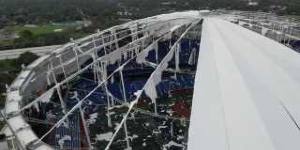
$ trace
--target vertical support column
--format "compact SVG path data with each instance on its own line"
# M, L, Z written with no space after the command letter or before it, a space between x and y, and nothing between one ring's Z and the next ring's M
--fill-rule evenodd
M174 135L174 124L173 119L170 124L171 124L170 133L173 138Z
M123 126L124 126L125 137L127 148L126 150L131 150L132 148L130 146L128 135L127 124L125 119Z
M180 48L180 44L178 44L180 43L176 44L175 53L175 77L177 80L177 73L179 70L179 56Z
M64 77L67 78L66 72L63 64L62 58L61 54L59 57L60 65L63 71Z
M93 57L93 62L95 62L97 60L98 56L96 43L95 36L92 37L94 47L94 51L92 52L94 52ZM97 63L93 65L94 67L93 66L94 70L94 81L96 81L98 77L97 74L98 76L97 72L100 71L97 69L99 69L97 65Z
M116 45L116 49L119 49L118 39L115 29L114 29L111 31L114 37L114 39L112 40L114 40Z
M155 115L158 115L157 108L156 98L154 101L154 111Z
M109 112L111 105L110 106L109 94L107 86L107 82L104 82L104 86L106 94L107 102L107 112L108 126L111 127L112 127L112 124L110 114L110 110ZM105 80L107 80L107 75L106 62L102 62L104 63L101 63L101 66L102 76L103 74L102 78L103 82ZM100 80L100 74L99 76L98 85L101 81ZM100 68L99 63L96 64L98 64L98 68Z
M123 67L122 70L121 68L119 72L120 74L121 81L123 93L124 102L127 103L126 92L124 83L123 72L122 74Z
M58 84L55 73L54 74L52 59L50 60L51 62L50 61L51 67L51 72L56 86L57 86L56 90L58 94L62 109L63 113L66 114L67 113L65 104L63 100L63 97L62 97L60 85L58 85ZM68 118L67 121L68 123Z
M0 110L0 114L3 119L7 125L7 126L10 130L16 139L18 146L19 144L18 148L20 148L22 150L26 150L26 146L25 148L20 141L21 141L18 137L16 133L13 129L11 125L8 121L6 117L7 117L3 112L3 110ZM13 138L12 141L13 143ZM14 148L14 143L13 146Z
M280 35L279 33L279 40L277 40L281 43L282 38L283 36L283 32L281 24L278 25Z
M96 57L94 53L90 54L92 55L93 63L95 63L91 66L93 70L94 77L94 81L97 81L98 76L97 78L97 74L98 70L97 72L98 67L97 69L97 64L95 64L96 60Z
M284 25L282 24L280 24L281 31L279 32L281 32L280 36L281 34L280 39L280 43L283 41L284 42L285 35L284 30Z
M13 147L13 150L16 150L14 139L15 138L11 138L11 143Z
M290 35L288 39L288 44L287 42L288 46L290 46L290 42L293 35L292 36L293 32L293 27L291 26L289 26L289 35Z
M158 42L157 40L155 46L156 60L156 64L160 63L159 62L159 61L158 58L159 60L158 50L159 52L158 47Z
M49 87L51 84L50 75L51 77L51 68L49 63L48 65L48 69L46 75L47 83Z
M103 34L101 35L99 28L97 31L97 33L102 36L101 37L102 42L102 46L103 46L105 42ZM105 55L107 54L106 47L106 46L103 47Z
M133 39L133 41L137 40L138 38L138 33L137 24L136 24L130 28Z
M120 76L122 85L123 92L123 96L125 103L127 103L126 92L124 82L123 73L122 72L123 68L118 72L120 72ZM124 129L126 142L127 146L127 150L131 150L130 143L129 144L128 134L126 120L124 122Z
M95 34L92 38L94 47L95 49L97 47L96 43L96 39L95 36L96 36Z
M273 22L272 23L272 29L271 29L273 34L270 36L271 38L277 40L277 34L275 39L274 35L276 34L275 30L275 26ZM273 36L273 37L272 38L272 36Z
M113 96L110 94L109 93L110 103L111 101L111 106L114 106L115 105L115 101Z
M95 64L97 68L97 79L98 85L102 80L102 74L106 74L107 73L103 71L102 67L101 68L99 64L101 63L101 67L102 65L103 66L102 62L98 62Z
M79 109L82 121L82 122L84 129L84 130L86 137L89 147L89 149L93 149L92 148L89 132L89 129L88 129L84 115L84 113L82 109L82 106L80 105ZM79 103L79 100L78 101Z
M72 39L74 38L71 38L70 41L74 44L73 49L73 50L75 54L77 66L78 72L80 69L80 67L78 54L79 48L77 44L78 43L74 43L76 42Z
M80 70L79 60L78 55L77 48L78 50L78 48L76 44L74 48L76 49L73 49L73 50L75 54L77 67L78 71Z
M110 102L109 95L107 87L107 83L106 82L104 83L105 89L107 100L107 110L108 124L109 127L112 127L112 124L110 115L110 111L109 110L111 106Z
M285 45L287 36L288 32L287 34L287 29L285 25L283 27L284 37L283 42Z

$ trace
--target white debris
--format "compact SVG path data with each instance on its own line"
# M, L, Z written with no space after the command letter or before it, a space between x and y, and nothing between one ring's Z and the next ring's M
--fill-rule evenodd
M111 84L115 83L114 82L114 76L112 75L110 79Z
M34 104L35 109L36 107L37 112L41 111L40 110L39 107L39 103L37 102L35 103Z
M109 141L110 140L113 134L112 132L106 132L108 133L100 134L96 134L96 140L99 141L104 141L102 140Z
M168 110L166 111L169 115L173 116L171 115L175 112L172 110Z
M129 138L132 142L132 140L138 138L138 135L134 134L132 136L128 136L128 140Z
M160 133L161 133L161 131L157 129L155 129L151 132L156 135Z
M159 131L160 129L164 129L168 127L169 126L158 126Z
M109 113L110 116L116 114L116 113L112 111L110 112ZM108 113L106 113L106 116L108 116Z
M69 128L69 126L67 122L63 121L62 124L65 128Z
M128 147L123 150L132 150L132 147Z
M52 111L48 111L50 112L46 112L46 116L47 120L50 120L56 118L56 115L53 114Z
M52 31L57 32L62 32L64 30L62 29L55 29Z
M184 138L184 136L178 135L177 138L177 140L183 140Z
M72 94L74 95L69 98L72 99L76 99L77 101L81 101L80 100L78 96L78 92L76 91L75 90Z
M133 95L137 96L141 94L142 92L142 90L139 90L133 93L135 94Z
M48 103L49 102L51 97L52 97L54 91L54 87L53 89L51 89L46 92L40 97L39 96L40 101L44 103Z
M121 125L119 123L115 123L115 127L114 130L116 131L117 130L119 125Z
M96 120L98 116L98 113L94 113L89 115L89 119L88 119L85 121L89 124L93 124L96 123Z
M60 149L63 149L64 143L67 139L68 140L70 141L71 140L71 136L67 135L63 136L58 142L58 143L60 147Z
M163 150L171 148L173 146L184 148L185 148L185 146L181 144L179 144L173 141L171 141L167 144L163 145L163 149L165 149Z

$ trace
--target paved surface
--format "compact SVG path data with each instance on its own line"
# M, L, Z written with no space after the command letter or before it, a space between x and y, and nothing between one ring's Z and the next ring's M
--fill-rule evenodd
M52 46L35 47L28 48L16 49L6 50L0 51L0 60L7 59L13 59L19 57L19 55L23 53L28 51L36 54L39 56L41 56L47 54L61 46L62 45L50 45Z

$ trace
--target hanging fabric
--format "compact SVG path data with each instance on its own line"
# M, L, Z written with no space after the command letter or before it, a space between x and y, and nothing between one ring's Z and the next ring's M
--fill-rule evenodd
M188 62L189 65L195 65L196 61L196 48L193 48L190 55Z
M161 81L162 79L162 73L168 66L168 62L173 58L174 54L174 48L171 53L171 50L165 57L161 63L161 65L159 65L153 73L151 77L148 80L147 84L145 88L145 94L151 99L153 103L156 103L157 94L156 87Z
M158 64L159 59L158 61L159 57L158 50L158 44L157 40L154 44L153 49L154 47L156 58L156 63Z
M150 45L145 49L138 55L137 54L136 61L138 64L142 64L142 63L146 62L146 58L148 55L151 49L152 51L155 47L156 44L157 46L157 42L155 42Z
M262 27L262 29L261 33L264 37L266 34L269 30L268 28Z
M177 45L176 43L175 56L175 63L176 67L175 65L176 69L176 72L180 71L179 64L180 62L179 57L180 59L179 55L181 50L181 45L179 42Z

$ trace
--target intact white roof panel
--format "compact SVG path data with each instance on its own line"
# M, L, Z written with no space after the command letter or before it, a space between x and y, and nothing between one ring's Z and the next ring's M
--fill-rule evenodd
M27 69L30 69L28 70L32 69L40 64L44 61L48 59L47 58L51 55L45 55L40 57L32 63L27 66Z
M35 148L35 150L53 150L53 148L52 148L48 145L44 144L42 145L38 146L40 147Z
M13 135L10 129L6 124L1 130L1 134L5 134L7 138L8 137Z
M30 70L24 70L26 71L22 71L19 75L18 78L24 79L24 78L28 77L31 72Z
M8 92L7 96L6 100L7 99L6 103L5 112L7 114L18 111L19 109L19 101L21 101L22 97L20 95L18 90L14 91L12 91Z
M20 107L19 109L19 102L17 101L8 101L6 102L5 113L8 114L12 113L18 111L19 111Z
M300 134L298 126L300 122L300 106L299 79L300 55L292 50L278 43L251 31L234 24L218 19L209 18L204 21L196 79L194 89L199 91L194 92L191 120L190 124L188 148L192 150L205 150L210 149L227 150L287 150L295 150L300 148Z
M21 78L17 78L12 84L10 87L11 89L16 90L20 88L23 83L24 83L25 79Z
M21 115L20 115L13 117L7 120L9 124L12 128L14 131L18 131L17 130L25 128L29 126L25 121Z
M11 91L7 93L7 100L10 101L20 101L22 99L22 95L21 97L18 90L15 91Z
M28 129L21 130L16 133L16 135L18 138L19 139L20 139L21 144L25 146L30 143L37 140L38 139L37 137L30 128L26 128Z

